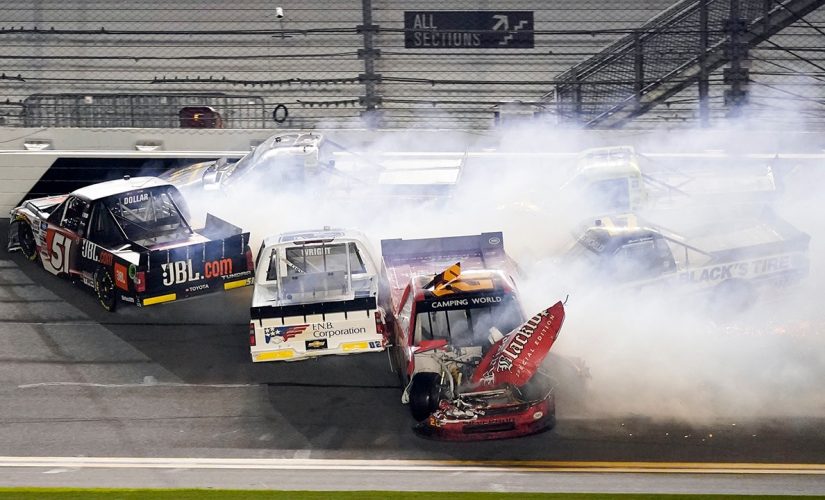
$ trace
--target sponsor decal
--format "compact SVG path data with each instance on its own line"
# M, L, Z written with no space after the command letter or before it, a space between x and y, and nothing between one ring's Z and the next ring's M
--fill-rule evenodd
M423 302L421 305L421 311L434 310L439 310L461 308L467 308L491 306L496 305L502 302L505 297L501 295L495 296L479 296L467 298L443 300L437 300L429 302Z
M267 344L271 343L279 343L284 342L300 334L310 326L307 323L302 325L295 325L276 327L265 327L264 330L265 341Z
M117 288L128 291L128 281L127 283L128 272L126 266L119 263L114 263L114 274L115 284Z
M125 302L131 303L135 303L135 301L134 297L123 295L121 295L120 298Z
M591 250L597 253L602 253L605 249L605 245L595 236L589 231L582 235L579 239L579 243Z
M331 255L331 247L306 247L302 250L305 256L314 256Z
M311 324L312 334L314 338L328 338L341 335L350 335L363 334L367 333L366 328L362 327L349 328L335 329L332 322L327 322L325 323L315 323Z
M431 302L431 307L434 309L447 308L465 306L469 305L468 299L457 299L453 300L449 300L436 302Z
M166 286L200 280L204 278L210 279L226 275L232 273L232 258L223 258L218 260L203 262L203 274L199 271L195 271L191 259L162 264L161 266L163 274L163 284Z
M535 349L541 342L554 318L553 314L547 311L543 311L533 317L516 331L511 341L502 343L494 358L496 362L492 363L482 376L481 384L491 385L495 379L494 372L509 372L513 370L514 363L523 353L521 367L533 356ZM544 317L548 318L547 323L548 327L536 333L536 328ZM534 341L530 349L526 349L531 339ZM534 332L537 336L533 338Z
M113 255L89 240L83 240L81 248L81 256L86 259L100 263L106 266L111 266L113 261Z
M43 231L47 230L48 229L48 225L45 221L41 221L40 225L40 229Z
M245 277L249 275L251 271L243 271L241 272L240 272L224 275L224 279L229 280L239 277Z
M194 292L204 290L208 290L209 288L209 284L205 283L197 285L196 285L189 287L184 291L189 292Z
M125 205L129 205L137 203L145 202L145 201L149 200L149 193L138 193L136 194L127 195L122 198L122 203Z
M317 339L315 340L309 340L305 341L306 350L316 350L325 349L328 347L327 343L327 339Z
M497 245L501 243L501 239L497 237L491 237L490 239L489 237L488 243L491 245Z
M770 273L788 270L792 268L792 260L790 255L780 255L751 261L717 265L716 266L694 269L683 272L678 275L679 282L683 284L691 284L714 283L736 278L742 279Z

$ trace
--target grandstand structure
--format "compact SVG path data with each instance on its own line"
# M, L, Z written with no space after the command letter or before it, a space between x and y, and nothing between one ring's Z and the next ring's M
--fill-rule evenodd
M0 127L54 128L415 129L490 129L513 117L569 126L596 128L673 128L709 125L743 113L757 114L766 127L825 126L825 15L821 8L825 0L612 0L504 0L497 2L461 0L240 0L229 3L216 0L145 1L125 3L114 0L7 0L0 18Z

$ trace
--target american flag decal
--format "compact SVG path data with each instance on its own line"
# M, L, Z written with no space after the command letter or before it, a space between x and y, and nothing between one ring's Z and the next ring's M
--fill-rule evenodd
M302 333L309 325L304 324L302 325L292 325L277 327L268 327L264 329L265 339L266 344L270 343L271 339L275 337L280 337L282 341L286 341Z

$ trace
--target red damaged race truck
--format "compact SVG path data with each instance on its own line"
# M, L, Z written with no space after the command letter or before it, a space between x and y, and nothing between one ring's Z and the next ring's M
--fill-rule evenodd
M478 235L410 240L393 239L381 241L385 277L391 303L384 307L392 311L391 332L393 337L392 358L404 385L402 402L409 403L419 435L449 440L475 440L514 437L535 433L552 427L555 422L555 405L551 378L539 368L555 340L564 319L564 306L559 302L526 321L512 276L515 266L504 251L502 233L495 232Z

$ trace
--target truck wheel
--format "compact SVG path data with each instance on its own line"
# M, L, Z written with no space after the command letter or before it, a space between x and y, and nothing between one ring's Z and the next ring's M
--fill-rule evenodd
M431 413L437 409L440 399L440 378L439 374L431 372L423 372L413 375L412 382L409 393L410 408L414 419L420 422L427 418Z
M744 281L738 280L728 280L721 283L714 288L710 300L709 307L711 315L717 319L723 319L727 316L744 312L752 306L756 300L756 292L750 284Z
M110 271L103 267L99 267L95 273L94 279L95 285L95 291L99 302L104 309L110 312L114 312L117 304L117 299L115 291L114 282Z
M18 235L21 251L26 258L31 261L37 261L37 249L36 244L31 227L26 222L18 222Z

